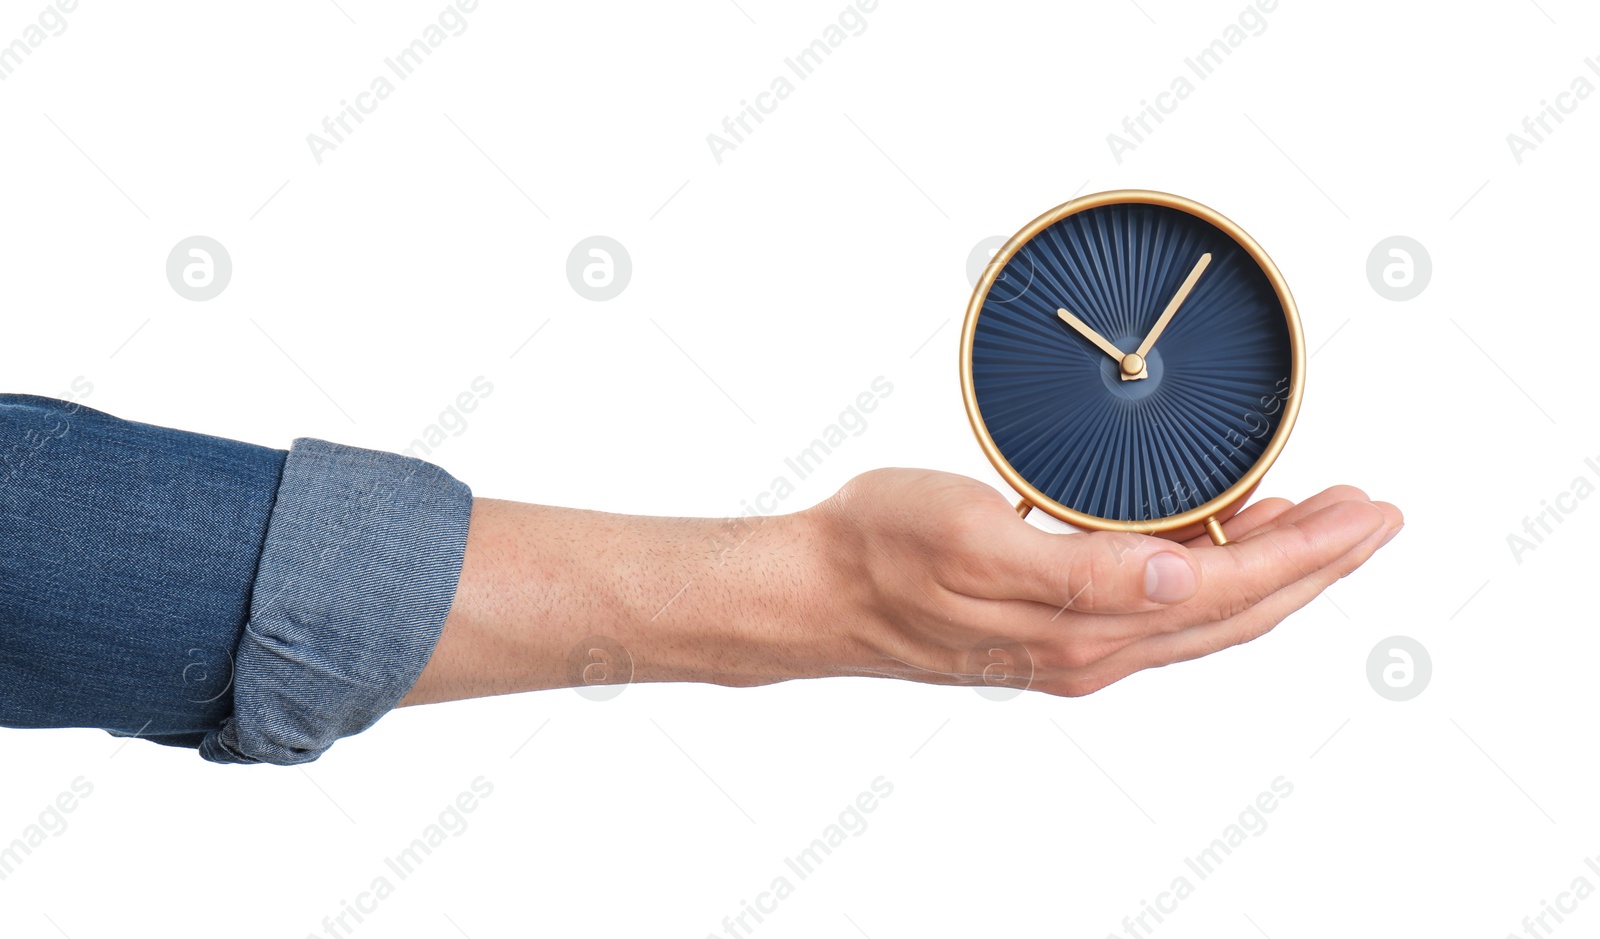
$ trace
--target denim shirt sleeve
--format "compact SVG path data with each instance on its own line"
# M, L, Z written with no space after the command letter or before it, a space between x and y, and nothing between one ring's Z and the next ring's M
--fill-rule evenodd
M213 762L294 764L315 760L340 738L367 729L405 696L429 660L452 602L463 559L472 500L469 488L427 461L310 438L296 439L289 451L123 419L73 402L31 395L0 394L0 726L19 728L88 727L197 751Z
M397 705L415 683L435 648L454 596L463 561L472 500L469 488L435 465L418 459L310 438L296 439L285 463L252 592L249 617L235 657L234 713L199 744L200 755L215 762L293 764L314 761L340 738L364 731Z

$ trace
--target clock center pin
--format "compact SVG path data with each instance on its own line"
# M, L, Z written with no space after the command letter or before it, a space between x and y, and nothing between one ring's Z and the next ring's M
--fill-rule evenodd
M1136 353L1122 353L1119 359L1108 355L1099 357L1098 370L1106 389L1117 398L1131 402L1141 400L1158 391L1163 384L1165 370L1162 349L1158 346L1149 350L1148 356L1141 356ZM1135 348L1141 339L1136 335L1113 335L1108 341L1119 350ZM1130 365L1135 369L1131 374L1128 370Z

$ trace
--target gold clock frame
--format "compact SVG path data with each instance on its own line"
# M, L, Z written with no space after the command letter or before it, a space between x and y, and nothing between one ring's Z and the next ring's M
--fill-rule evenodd
M1022 497L1015 508L1025 518L1035 506L1062 521L1083 529L1160 535L1175 540L1186 540L1206 532L1218 546L1228 543L1221 524L1243 507L1283 448L1297 418L1304 391L1305 359L1303 331L1295 301L1278 267L1254 239L1230 219L1207 206L1181 196L1150 190L1109 190L1072 199L1034 218L999 249L975 286L966 311L959 352L961 388L968 419L984 453L1005 481ZM1096 207L1118 203L1150 204L1180 210L1212 224L1233 239L1265 273L1278 298L1288 326L1291 350L1291 377L1281 421L1261 455L1237 482L1206 503L1178 514L1154 519L1128 521L1102 518L1073 510L1043 494L1012 467L993 442L976 402L972 376L972 355L976 326L989 290L1006 264L1025 245L1050 225L1070 216Z

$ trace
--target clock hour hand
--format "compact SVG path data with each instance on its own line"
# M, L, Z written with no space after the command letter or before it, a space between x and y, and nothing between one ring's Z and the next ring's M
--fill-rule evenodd
M1203 254L1177 291L1155 324L1134 353L1142 363L1177 311L1187 298L1201 275L1212 260L1212 255L1208 252ZM1138 375L1130 375L1125 370L1122 377L1126 379L1145 376L1142 373Z
M1082 336L1110 356L1119 361L1123 360L1125 354L1085 323L1064 308L1058 308L1058 316Z
M1058 316L1091 342L1119 363L1119 371L1123 379L1147 378L1148 374L1142 355L1123 352L1072 314L1063 308L1058 308Z

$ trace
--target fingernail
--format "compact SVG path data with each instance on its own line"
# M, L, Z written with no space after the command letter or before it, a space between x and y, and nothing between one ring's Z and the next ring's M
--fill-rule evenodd
M1147 598L1154 602L1166 604L1182 601L1193 595L1196 588L1194 571L1186 559L1172 552L1162 552L1147 559L1145 570L1145 590Z
M1402 524L1391 531L1383 540L1378 547L1381 548L1386 545L1396 537L1405 526L1403 522Z

